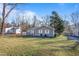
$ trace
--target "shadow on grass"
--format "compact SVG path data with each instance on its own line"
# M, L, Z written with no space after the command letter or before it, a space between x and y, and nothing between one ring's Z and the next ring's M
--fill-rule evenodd
M50 38L48 39L54 38L56 37L47 37L35 36L18 36L16 37L27 38L36 38L40 39L39 38L43 39Z

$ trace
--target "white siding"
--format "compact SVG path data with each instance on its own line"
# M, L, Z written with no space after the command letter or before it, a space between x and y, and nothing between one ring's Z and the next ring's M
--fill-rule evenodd
M21 29L16 29L16 34L21 34Z

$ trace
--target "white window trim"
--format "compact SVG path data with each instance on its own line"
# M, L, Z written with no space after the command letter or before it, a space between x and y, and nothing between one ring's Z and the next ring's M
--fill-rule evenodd
M41 30L40 28L39 33L42 33L42 29Z
M49 34L49 30L47 28L45 31L45 34Z

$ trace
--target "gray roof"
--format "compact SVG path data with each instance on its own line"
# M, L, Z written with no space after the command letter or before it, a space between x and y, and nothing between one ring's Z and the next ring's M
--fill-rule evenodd
M27 30L38 29L46 27L44 28L48 28L52 30L55 29L49 26L41 26L39 27L32 27Z

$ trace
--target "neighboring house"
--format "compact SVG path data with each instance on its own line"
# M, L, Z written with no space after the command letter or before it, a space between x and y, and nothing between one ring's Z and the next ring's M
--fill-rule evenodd
M46 37L54 37L55 33L54 32L54 28L53 28L49 26L41 26L39 27L33 27L28 29L26 33L26 35L33 36Z
M19 27L8 27L10 28L5 28L5 34L21 34L21 28Z

